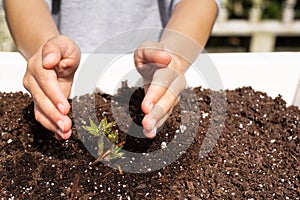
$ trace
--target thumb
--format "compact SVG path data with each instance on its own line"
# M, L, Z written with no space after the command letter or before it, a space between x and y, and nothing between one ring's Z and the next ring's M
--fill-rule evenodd
M144 47L142 50L142 52L145 64L146 63L152 63L156 65L158 67L164 67L168 66L171 61L172 57L171 56L168 52L165 51L160 49L156 49L151 47L151 48Z
M59 63L61 59L61 52L60 47L55 44L48 41L48 42L43 45L42 50L42 63L44 68L48 69L52 69L59 64Z

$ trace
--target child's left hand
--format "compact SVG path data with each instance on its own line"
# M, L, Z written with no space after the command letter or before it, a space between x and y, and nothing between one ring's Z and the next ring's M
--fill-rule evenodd
M144 42L134 53L134 59L137 70L143 77L145 93L145 96L141 106L142 110L145 114L142 124L144 129L144 134L149 138L155 137L157 130L166 120L170 114L173 108L179 102L179 95L184 88L186 83L184 73L185 72L182 61L178 56L167 49L162 43L154 42Z

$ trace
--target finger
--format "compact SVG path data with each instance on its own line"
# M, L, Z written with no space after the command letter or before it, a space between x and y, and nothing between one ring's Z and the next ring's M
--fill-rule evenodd
M147 69L147 68L143 66L143 76L145 93L147 93L149 88L152 83L153 87L155 85L161 86L165 88L167 88L176 77L179 76L179 73L172 68L171 67L161 68L157 68L153 66L152 65L150 69ZM148 63L148 65L147 67L150 65ZM146 72L144 71L149 70Z
M136 50L134 56L135 63L138 71L143 77L145 94L147 94L149 89L150 85L157 76L156 80L160 80L160 77L165 77L165 75L161 75L157 71L163 68L166 69L171 62L172 58L171 55L163 50L163 45L159 43L149 42L147 42L143 44L142 43L141 47ZM146 106L146 108L142 108L146 114L147 113L149 109L149 105L154 102L147 102L147 101L143 103L147 105ZM170 84L168 83L166 84L157 82L159 83L156 84L162 85L166 87ZM161 93L164 93L165 90L162 90Z
M166 92L168 89L168 91L173 93L173 95L177 97L180 93L185 87L186 82L184 76L177 72L171 68L166 68L164 69L160 69L155 72L153 79L146 93L141 106L142 106L142 111L146 114L148 114L152 105L157 103L163 96Z
M70 109L69 103L67 102L67 98L70 94L73 78L80 61L80 51L77 45L73 41L68 38L64 36L60 36L53 38L43 45L42 50L42 62L44 69L54 69L56 73L52 79L57 79L63 83L59 85L56 80L55 82L50 79L49 82L53 84L50 88L47 84L41 84L42 89L44 90L46 94L55 104L62 114L67 114Z
M146 114L150 113L153 107L158 101L165 93L167 91L167 87L161 85L157 85L153 83L151 83L151 84L147 89L145 96L142 102L141 107L142 111Z
M156 120L153 118L157 118L156 117L151 114L145 115L145 116L142 122L143 126L143 131L144 135L150 139L155 137L157 132L157 129L161 126L171 113L172 109L170 109L170 111L165 112L163 109L156 106L156 107L154 110L155 116L156 114L158 119L159 117L158 116L163 116L157 123Z
M46 128L51 131L55 134L55 138L58 140L64 139L68 139L71 135L71 130L65 131L67 132L62 132L60 128L49 119L38 106L35 106L35 116L38 122L40 123Z
M48 115L36 104L35 105L35 117L37 121L43 125L43 126L57 135L57 139L68 139L71 135L71 129L64 125L68 123L69 119L65 116L56 123L52 121ZM66 121L68 122L65 122Z
M166 91L166 92L162 98L157 103L153 108L150 113L145 116L142 122L142 124L144 128L144 134L149 138L153 138L156 134L157 128L159 128L166 120L172 111L173 107L178 103L178 99L176 95L175 97L172 92Z
M43 45L42 50L42 66L46 69L54 69L54 67L58 65L61 59L61 51L60 47L56 44L52 42L47 42Z
M162 118L161 116L161 119L157 122L156 127L158 127L158 128L162 126L165 122L172 112L174 107L178 104L179 100L179 97L175 98L175 99L172 106L170 108L167 113L164 114Z
M44 98L34 98L35 100L35 104L38 106L45 116L47 116L47 119L57 126L63 134L67 132L71 129L71 125L72 123L69 117L60 113L51 102L51 101L44 96ZM38 97L41 97L37 95L35 95ZM54 132L56 131L54 130L53 130Z
M172 58L170 54L171 53L169 53L158 47L144 47L137 49L134 54L134 58L136 66L139 67L143 65L143 64L150 63L154 64L158 67L166 67L170 63Z
M164 117L164 116L168 114L170 110L174 107L175 103L178 102L177 97L173 95L174 94L166 90L166 92L162 98L156 103L149 114L147 115L148 117L147 119L153 123L150 125L154 125L158 128L160 124L157 123ZM146 126L150 124L146 123L143 127L148 130L152 129L155 127L148 126ZM155 121L155 125L154 123Z
M148 43L144 43L141 47L136 50L134 54L134 59L137 70L142 76L144 81L144 87L145 93L146 93L152 80L152 78L156 70L160 68L167 68L170 63L172 59L172 58L168 53L163 50L163 46L161 44L149 42Z
M56 132L55 135L54 135L57 140L62 140L61 136L59 136Z
M56 107L61 113L61 114L66 115L70 110L70 105L68 101L67 102L67 98L62 91L57 79L57 76L54 70L49 69L45 69L37 66L42 66L38 63L40 62L31 61L28 62L28 68L32 70L31 71L28 76L32 75L37 83L38 86L53 103Z
M58 66L64 68L64 67L78 65L81 56L79 48L75 42L67 37L63 36L58 36L56 37L51 39L43 45L42 49L42 53L43 67L48 69L52 69L56 66Z
M142 75L143 80L144 92L147 93L147 91L152 81L153 76L156 70L156 67L154 67L150 64L144 64L142 67L138 68L137 67L137 71Z
M162 114L163 117L157 122L153 129L143 129L143 131L144 135L150 139L154 138L155 137L157 133L157 129L163 125L172 112L173 108L173 107L166 113ZM147 121L147 118L145 118L145 121ZM151 117L149 116L149 118L153 118Z
M35 119L47 129L51 131L55 134L55 138L59 140L61 140L63 136L62 131L61 133L60 128L58 128L56 124L52 123L47 116L45 116L39 107L35 105L34 111L35 115Z
M71 52L70 49L67 55L66 54L68 47L66 47L65 42L58 42L62 39L67 39L64 37L58 37L55 39L53 39L44 44L42 48L42 64L44 69L55 70L56 74L57 75L51 78L56 80L60 77L68 78L72 81L75 70L73 66L77 66L75 62L79 63L80 55L73 53L75 52L74 47L71 47ZM58 81L53 82L50 78L49 82L52 83L52 87L48 88L48 84L44 84L40 83L43 90L45 90L46 95L53 101L62 114L67 114L70 108L66 99L70 93L70 88L63 91L60 88L59 84L53 84ZM67 58L73 54L74 54L72 58Z
M56 125L60 129L62 133L67 133L71 128L71 121L69 117L65 115L62 115L59 111L53 104L50 100L43 92L33 77L32 77L30 81L29 89L34 100L35 104L40 111L45 116L47 116L48 121L52 122L51 123ZM45 119L39 119L40 115L36 116L38 121L43 125L45 125L42 123L46 123ZM54 130L53 127L49 130L56 132L57 132L55 128Z

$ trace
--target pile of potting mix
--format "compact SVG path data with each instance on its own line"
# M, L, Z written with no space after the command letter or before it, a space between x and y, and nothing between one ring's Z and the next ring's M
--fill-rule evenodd
M70 103L79 102L81 106L72 107L70 116L73 120L72 137L66 141L59 141L54 138L53 134L41 126L34 118L33 103L31 97L27 94L19 93L0 93L0 186L0 199L250 199L300 199L300 110L296 107L287 105L281 97L271 98L264 93L256 91L249 87L235 89L222 92L214 92L200 87L188 89L184 92L192 93L196 96L193 100L199 108L195 111L184 112L181 106L189 103L189 99L181 98L181 103L173 109L172 113L155 138L151 140L137 137L127 134L121 126L127 127L129 132L140 127L143 114L140 108L140 104L143 98L143 90L139 88L129 88L125 86L114 96L98 93L91 95L86 95L70 100ZM165 148L167 152L168 144L183 146L189 142L188 148L179 155L175 160L161 168L141 173L135 173L126 171L121 167L136 161L131 158L126 158L126 152L122 158L115 159L121 164L111 168L104 162L95 162L96 158L87 149L84 143L87 132L80 126L74 126L80 122L88 126L90 111L94 110L99 121L105 117L109 122L114 121L118 116L118 123L113 127L119 134L118 143L122 145L125 151L146 154ZM207 142L213 145L205 152L201 150ZM183 117L192 124L180 125ZM184 140L188 136L192 136L192 141ZM160 161L153 159L153 166ZM130 113L130 119L124 115ZM129 98L126 94L133 94ZM142 168L144 163L139 163ZM193 123L197 119L198 124Z

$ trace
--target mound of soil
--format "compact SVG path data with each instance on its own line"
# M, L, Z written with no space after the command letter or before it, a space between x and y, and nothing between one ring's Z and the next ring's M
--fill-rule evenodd
M145 163L134 160L125 153L123 157L114 161L94 163L95 159L84 145L89 139L88 133L80 126L74 126L72 137L66 141L59 141L54 138L52 133L43 128L34 118L32 98L28 95L21 93L0 93L0 186L0 198L5 199L194 199L300 199L300 128L299 124L300 112L298 108L293 106L287 107L285 102L279 97L273 99L262 92L255 91L249 87L245 87L234 90L226 90L226 99L218 92L214 92L200 87L189 89L184 92L195 94L192 103L196 103L198 110L183 107L190 104L191 99L181 98L181 103L173 109L172 113L155 138L151 140L130 135L126 131L139 133L141 121L143 114L140 109L140 104L143 97L143 90L139 88L129 88L125 86L114 96L100 93L82 96L71 101L78 102L80 106L73 106L70 114L75 124L87 124L90 117L91 110L96 110L95 115L98 121L106 117L110 121L119 122L113 128L119 132L119 138L118 143L122 143L124 150L145 155L163 149L170 155L169 148L173 144L173 150L188 144L188 149L179 152L170 163L161 168L153 170ZM127 167L132 163L137 163L142 168L135 173L122 170L123 166ZM207 142L213 144L213 148L206 151L202 149ZM162 162L152 157L153 169ZM186 124L182 126L182 119L186 119ZM194 139L186 140L190 135ZM95 149L91 143L91 152ZM222 106L222 100L227 104Z

